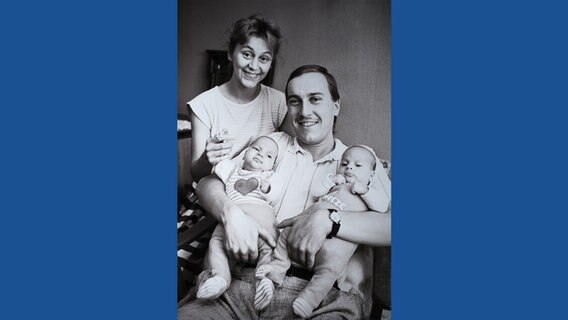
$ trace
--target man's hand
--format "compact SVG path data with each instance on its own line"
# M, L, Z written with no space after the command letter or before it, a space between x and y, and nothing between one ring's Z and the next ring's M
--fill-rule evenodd
M302 213L295 217L282 221L277 227L281 228L286 227L292 228L288 234L287 243L288 254L291 260L304 266L309 270L313 269L315 262L315 256L322 246L332 228L332 223L329 217L329 211L314 204L308 208Z
M276 245L274 237L257 223L254 219L243 212L242 210L235 206L232 211L227 213L224 225L225 231L224 244L225 242L225 250L228 256L238 261L253 264L257 262L258 254L258 237L264 239L273 249Z

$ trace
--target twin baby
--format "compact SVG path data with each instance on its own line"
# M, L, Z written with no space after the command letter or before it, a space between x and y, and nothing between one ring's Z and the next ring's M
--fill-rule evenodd
M263 310L270 302L274 292L274 284L281 285L287 271L291 265L286 246L287 231L291 228L284 228L279 237L276 228L274 210L270 203L280 198L286 183L274 170L278 149L277 143L268 136L260 136L245 150L242 167L231 160L223 160L214 167L215 174L224 182L229 198L277 239L277 246L273 249L259 237L258 258L256 269L256 292L254 304L257 310ZM390 198L383 189L369 187L377 165L381 165L372 148L356 144L344 152L335 175L330 174L327 180L322 182L322 195L317 202L320 208L329 209L331 220L336 210L364 211L372 210L385 213L389 208ZM328 256L317 256L312 278L292 304L294 314L307 319L319 305L345 270L350 259L358 245L334 237L326 240L326 245L332 245L335 250L326 250ZM207 269L199 275L197 297L203 299L216 299L227 289L231 280L230 269L232 265L224 251L223 237L224 231L222 226L218 225L211 237L205 263Z

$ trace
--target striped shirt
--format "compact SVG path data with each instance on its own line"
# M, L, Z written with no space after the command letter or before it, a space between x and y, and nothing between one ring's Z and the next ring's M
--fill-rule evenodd
M232 158L243 150L257 137L275 132L281 125L287 112L287 108L284 94L276 89L261 85L261 90L258 96L252 101L245 104L239 104L231 101L222 95L218 86L204 92L187 103L193 112L210 130L210 136L212 137L224 129L228 129L228 133L233 139L233 148L228 158Z
M279 175L274 173L274 171L267 171L261 172L249 171L241 168L237 162L230 160L223 160L215 166L214 171L217 176L225 183L227 196L236 204L245 203L249 204L251 203L269 205L279 199L283 190L284 185L282 180ZM264 194L260 189L260 180L267 180L270 184L270 191Z

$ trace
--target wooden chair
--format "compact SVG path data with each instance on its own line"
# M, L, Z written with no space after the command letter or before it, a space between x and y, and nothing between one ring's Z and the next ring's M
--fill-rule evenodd
M203 260L212 232L217 224L216 220L202 209L199 205L191 187L187 185L188 191L187 197L181 199L180 210L178 216L178 302L187 297L194 286L197 275L201 272L203 264Z

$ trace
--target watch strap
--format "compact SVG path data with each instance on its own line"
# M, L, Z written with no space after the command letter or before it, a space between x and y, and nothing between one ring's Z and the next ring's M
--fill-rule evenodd
M333 221L331 222L333 223L331 232L325 237L328 239L330 239L337 236L339 230L341 225L340 224ZM329 213L337 212L337 210L333 209L328 209Z

